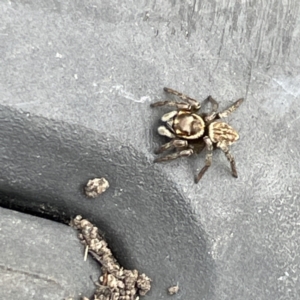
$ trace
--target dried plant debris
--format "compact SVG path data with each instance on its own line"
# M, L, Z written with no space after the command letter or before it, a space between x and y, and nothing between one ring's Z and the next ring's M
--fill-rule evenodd
M177 294L179 290L179 288L178 283L177 285L169 287L168 289L168 293L171 295Z
M93 179L88 181L88 182L85 187L85 192L86 196L91 198L95 198L101 194L106 191L109 186L109 185L108 181L104 178L95 178Z
M82 244L87 247L89 252L101 265L102 276L100 278L98 283L96 283L96 289L93 300L138 300L139 296L143 296L151 289L151 279L144 274L139 274L138 270L127 270L122 268L114 257L106 242L98 232L98 228L88 221L80 216L78 216L71 221L71 226L75 227L79 232L79 238ZM85 296L83 300L89 300Z

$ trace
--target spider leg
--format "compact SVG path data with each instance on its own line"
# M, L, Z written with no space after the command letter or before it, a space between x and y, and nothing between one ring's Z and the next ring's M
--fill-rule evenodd
M219 105L217 101L215 100L210 96L207 97L209 98L205 99L210 102L212 106L212 109L209 115L205 117L206 122L207 121L211 121L214 120L217 114L217 112Z
M211 165L212 161L212 158L213 146L212 142L209 137L206 136L202 139L205 141L206 145L207 152L206 157L205 165L201 170L196 178L195 182L198 183L203 176L204 174Z
M217 112L219 105L217 101L210 96L207 97L209 98L205 99L210 102L211 102L212 108L212 109L211 113L216 112Z
M239 99L231 106L227 109L217 114L219 117L220 118L225 118L227 117L239 107L244 100L242 97L241 99Z
M150 108L151 107L168 106L175 107L180 110L182 109L185 110L189 110L193 109L191 105L187 103L181 102L170 101L166 100L168 101L160 101L153 103L150 104Z
M201 106L201 104L196 100L184 94L174 90L170 88L164 87L164 91L166 92L177 96L181 99L189 104L193 110L199 110Z
M193 141L189 141L189 147L193 149L194 151L194 153L200 154L206 146L206 145L202 138L201 140L194 142Z
M174 139L173 140L161 146L159 149L155 150L155 154L158 154L170 149L175 148L183 148L188 146L188 142L186 140Z
M193 150L191 149L184 149L186 150L179 151L172 154L171 154L158 158L154 160L155 163L160 162L172 160L182 157L187 157L193 154Z
M235 160L231 153L230 152L227 144L225 143L218 143L217 146L218 147L222 150L230 163L232 172L232 176L236 178L238 177L236 167Z

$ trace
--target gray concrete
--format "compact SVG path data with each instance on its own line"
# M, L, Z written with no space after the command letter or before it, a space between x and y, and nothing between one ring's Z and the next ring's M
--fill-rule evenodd
M96 281L99 276L100 271L97 263L90 258L84 262L84 251L83 246L78 243L77 235L75 230L62 224L16 212L11 210L0 208L0 236L1 244L0 267L0 291L1 299L61 299L69 297L76 299L81 295L87 296L91 296L94 288L93 282L88 278L87 273Z
M0 37L1 50L0 97L1 128L0 135L2 172L0 186L3 202L32 207L41 212L64 218L77 213L87 215L103 227L119 259L126 265L141 269L154 279L150 300L166 298L165 288L178 281L183 290L173 299L300 299L299 276L299 182L300 160L299 146L300 106L300 44L299 1L286 2L273 0L266 3L227 1L165 1L161 5L155 1L121 2L116 1L44 2L27 1L25 5L13 2L1 2ZM215 152L212 167L199 184L195 185L192 179L204 162L204 155L161 165L153 165L153 149L163 141L154 130L163 111L150 109L148 104L166 97L162 90L162 86L169 86L201 100L210 94L219 101L222 109L241 96L247 100L228 121L240 132L240 141L231 149L236 157L239 179L231 178L228 163L222 153ZM107 177L112 186L100 199L90 203L82 197L81 188L87 179L98 175Z
M25 113L20 113L9 108L2 107L0 127L2 145L7 145L0 156L6 172L2 178L0 198L5 206L34 211L40 215L65 221L78 213L96 223L103 232L119 262L126 268L136 268L145 273L153 280L153 289L151 293L154 299L163 299L167 297L166 290L169 286L179 281L187 287L182 289L182 295L189 295L194 299L199 291L211 299L214 271L214 264L206 244L207 237L190 205L180 192L177 185L161 173L161 167L153 164L134 148L100 132L87 129L82 126L54 121L37 116L29 116ZM110 188L96 200L88 200L83 194L83 187L87 180L102 175L110 182ZM68 237L63 230L62 239L68 245ZM81 280L90 280L89 274ZM191 275L196 279L191 282ZM60 250L64 254L64 247Z

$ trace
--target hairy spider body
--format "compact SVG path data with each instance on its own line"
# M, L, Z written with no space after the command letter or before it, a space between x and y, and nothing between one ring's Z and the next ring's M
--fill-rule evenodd
M231 127L231 126L224 122L215 121L208 125L208 127L209 137L213 143L225 143L228 145L230 145L239 139L239 136L236 130Z
M181 98L185 102L166 101L162 101L151 104L151 107L166 106L176 107L178 109L163 115L161 119L166 125L158 127L158 134L169 137L171 141L163 145L154 152L158 154L174 148L178 151L158 158L153 162L162 162L176 159L180 157L189 156L195 153L199 153L206 147L207 152L205 165L196 178L196 182L199 181L210 166L212 161L212 152L214 148L219 148L223 151L230 163L233 177L237 177L237 173L234 159L229 150L230 145L239 139L238 132L225 122L219 119L226 117L238 108L244 99L239 99L229 108L221 112L217 113L218 104L210 95L207 99L212 105L212 111L208 114L198 114L197 112L201 106L199 102L183 94L169 88L164 88L165 91Z
M162 121L166 120L167 125L170 131L179 137L189 140L193 140L198 138L202 136L204 132L205 126L204 120L199 115L192 113L188 111L181 110L179 111L174 111L170 113L166 114L162 117Z

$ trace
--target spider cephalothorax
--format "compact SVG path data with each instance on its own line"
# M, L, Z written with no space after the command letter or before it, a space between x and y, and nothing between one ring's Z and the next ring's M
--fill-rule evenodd
M169 88L164 88L164 91L176 95L185 102L166 101L162 101L151 104L151 107L166 106L170 106L178 109L162 115L164 116L160 119L167 124L158 128L158 134L169 137L171 141L161 146L155 153L158 154L170 149L175 148L177 151L171 154L155 159L155 162L159 162L171 160L181 157L189 156L196 152L200 152L205 146L207 151L205 165L196 178L196 183L200 180L206 171L210 167L212 160L212 152L215 147L220 148L225 154L231 165L232 175L237 178L237 173L234 158L229 151L229 146L240 138L236 130L226 123L219 119L226 117L238 108L244 99L239 99L229 108L221 112L217 113L218 104L210 95L207 99L212 105L212 111L208 114L196 114L202 105L199 102L183 94Z

